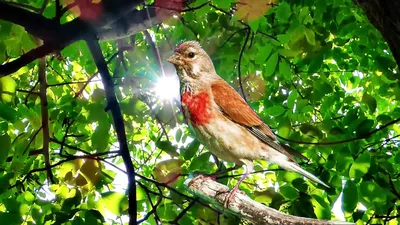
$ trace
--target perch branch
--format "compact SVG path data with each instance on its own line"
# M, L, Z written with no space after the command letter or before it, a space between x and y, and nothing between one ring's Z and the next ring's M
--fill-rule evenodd
M277 225L340 225L355 224L352 223L337 221L322 220L293 216L285 214L274 209L257 202L242 194L236 193L233 200L229 203L228 209L223 209L224 202L229 192L229 187L214 181L210 178L206 177L194 177L196 178L186 180L185 183L193 194L208 202L222 210L226 210L254 224Z

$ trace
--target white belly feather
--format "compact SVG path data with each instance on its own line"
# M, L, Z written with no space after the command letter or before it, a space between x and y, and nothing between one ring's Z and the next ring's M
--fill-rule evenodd
M262 147L262 143L257 138L252 135L243 127L227 119L222 119L218 118L212 118L208 124L194 127L197 136L200 141L205 147L219 158L228 162L233 162L237 164L244 164L243 160L254 160L263 158L263 156L259 154Z

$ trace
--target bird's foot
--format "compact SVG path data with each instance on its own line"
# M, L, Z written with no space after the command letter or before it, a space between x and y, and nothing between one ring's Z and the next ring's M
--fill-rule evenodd
M234 198L236 193L239 191L238 188L234 187L228 194L225 199L224 206L224 208L228 208L229 204Z

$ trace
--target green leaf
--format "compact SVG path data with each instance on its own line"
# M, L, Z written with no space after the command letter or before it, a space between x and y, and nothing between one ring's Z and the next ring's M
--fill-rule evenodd
M85 212L85 224L101 224L97 221L99 220L104 223L105 220L103 216L99 211L95 210L88 210L86 211ZM114 202L110 204L117 204Z
M143 200L147 198L146 193L146 191L139 185L137 185L136 188L136 200L139 201Z
M286 2L280 2L276 9L276 18L280 23L284 23L288 22L289 19L292 12L291 13L290 5Z
M8 191L8 187L10 183L10 178L11 180L14 176L14 174L12 173L7 173L3 175L0 174L0 194L4 193L7 189Z
M365 181L367 182L362 182L360 186L360 191L361 195L365 200L369 202L382 203L386 202L386 191L374 182L370 181Z
M265 68L265 76L269 77L270 76L274 74L276 67L278 63L278 53L273 53L269 58L266 63Z
M315 126L308 124L304 124L300 126L300 128L301 132L310 136L321 138L322 138L323 134L320 129Z
M6 56L6 47L4 43L2 42L0 42L0 65L3 64L4 60L5 62ZM1 31L1 27L0 29Z
M291 121L286 118L279 123L278 132L280 136L284 137L288 137L292 129L292 127L290 122Z
M200 144L200 142L195 139L195 140L192 141L186 148L182 149L184 158L185 160L189 160L190 159L195 155L199 148Z
M269 115L274 116L278 116L282 114L287 110L281 106L274 106L267 109Z
M366 93L365 92L362 98L362 102L367 105L371 113L374 113L376 111L377 103L376 99L372 96Z
M96 102L96 103L86 105L86 108L88 112L87 120L91 122L100 121L106 120L107 116L105 112L104 114L104 110L105 106L101 103ZM131 105L130 108L133 108ZM122 104L121 105L122 107Z
M203 153L196 158L197 159L192 160L191 164L189 169L192 171L201 171L205 169L208 164L211 153L209 152L205 152L207 153Z
M321 196L313 194L312 197L313 197L311 200L313 204L314 208L314 211L317 216L318 219L322 219L329 220L331 219L331 212L329 204L326 202L324 200Z
M255 63L259 64L263 64L267 59L270 55L272 51L272 45L268 44L267 44L263 46L262 46L257 53L257 56L255 58Z
M0 39L3 39L9 36L10 32L11 32L13 27L13 23L3 20L1 21L0 22Z
M297 91L293 90L292 90L289 95L287 99L287 106L289 109L293 109L295 104L296 99L297 99L299 94L298 93Z
M314 30L307 28L305 28L305 35L308 42L309 43L312 45L315 45L315 34Z
M279 49L278 52L281 55L287 57L294 57L298 56L304 52L302 50L292 49Z
M364 176L368 171L370 167L371 159L370 153L367 151L366 151L357 158L354 162L350 168L349 174L350 178L360 178Z
M121 215L121 211L120 204L123 199L127 197L124 194L117 192L110 191L108 192L101 193L101 200L109 211L115 215L119 216Z
M248 21L248 23L252 31L256 33L259 27L261 19L254 19L256 20L252 20Z
M0 135L3 134L5 134L7 132L8 128L8 123L4 121L1 121L0 124Z
M300 198L295 199L292 205L290 206L289 213L295 215L303 217L313 218L317 217L316 216L314 212L314 208L311 201L311 197L309 195L301 193L299 197Z
M356 207L358 203L358 193L357 188L353 181L348 180L345 185L343 190L342 201L342 210L345 212L352 213Z
M290 78L292 75L291 70L289 64L286 62L287 61L282 59L279 64L279 72L281 76L281 77Z
M230 8L232 1L230 0L213 0L213 4L214 4L219 8L225 9L228 10Z
M182 134L182 129L179 128L179 130L178 128L175 134L175 141L178 142L181 140L182 136L183 132Z
M356 130L356 135L358 136L362 136L368 134L371 130L372 126L373 128L374 122L375 121L368 119L363 120L357 127Z
M32 203L34 201L35 197L31 192L27 191L25 192L24 193L24 198L28 203Z
M175 207L170 204L164 204L166 205L162 205L158 207L157 208L157 214L163 218L164 219L170 221L177 217L177 211Z
M179 155L176 150L178 149L174 146L172 144L170 141L163 141L159 140L161 141L156 142L156 146L160 149L164 151L170 155L174 157L179 156Z
M102 122L96 128L91 138L92 145L95 150L100 153L102 152L105 152L108 146L109 142L110 134L109 135L110 129L110 125L111 124Z
M8 155L11 149L11 139L9 135L7 134L2 134L4 135L0 135L0 165L1 165L6 162Z
M12 108L8 105L4 103L0 102L0 117L9 122L14 123L18 118L19 113Z
M290 200L293 200L299 197L299 193L298 192L294 187L287 185L285 186L283 186L279 188L279 193L286 198Z

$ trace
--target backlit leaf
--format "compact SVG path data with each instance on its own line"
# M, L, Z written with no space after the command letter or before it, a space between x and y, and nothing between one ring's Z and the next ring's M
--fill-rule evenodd
M124 194L117 192L110 191L108 192L101 193L101 200L104 204L107 209L112 213L117 216L121 215L121 209L120 204L123 199L127 197Z
M107 147L108 147L110 134L109 135L110 129L110 124L100 123L95 130L91 138L93 149L94 147L97 151L98 152L102 152L106 151Z
M371 160L370 153L367 151L366 151L357 158L354 162L350 168L349 174L350 178L360 178L365 175L370 167Z
M315 45L315 33L312 29L306 28L305 31L306 38L308 42L312 45Z
M0 98L3 102L7 103L11 103L12 100L15 94L17 84L13 78L9 76L5 76L0 78Z

